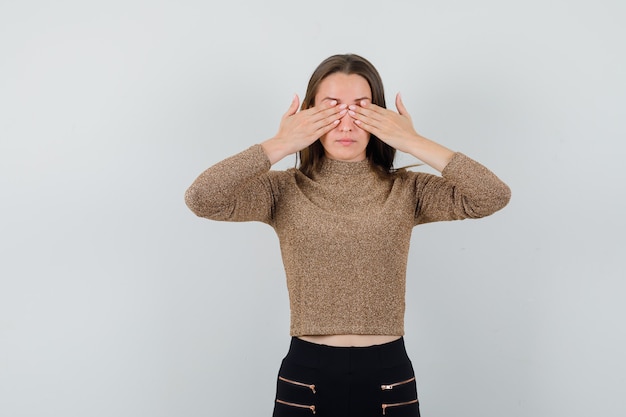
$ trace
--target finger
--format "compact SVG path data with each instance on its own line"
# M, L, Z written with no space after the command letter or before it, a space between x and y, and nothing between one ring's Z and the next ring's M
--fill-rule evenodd
M379 121L384 119L386 110L378 106L372 104L368 104L369 108L361 107L363 106L353 105L349 106L349 113L352 118L361 120L368 119Z
M337 100L327 100L312 107L307 108L301 112L313 122L316 122L322 119L338 112L337 107Z
M378 136L380 131L379 127L378 129L374 124L371 124L365 121L357 119L355 119L354 123L360 128L364 130L373 135Z
M331 122L331 123L320 126L315 132L315 136L318 138L322 137L324 135L329 132L336 127L340 122L339 118L335 120Z
M395 101L396 107L400 115L401 114L402 115L410 118L410 116L406 108L403 103L400 92L396 95L396 99Z
M283 118L285 118L293 115L297 112L299 105L299 98L297 94L295 94L289 107L287 111L284 115Z
M339 106L336 100L332 100L320 104L320 109L311 120L312 125L314 128L317 135L321 136L334 128L348 112L348 104L340 104Z
M325 117L329 115L337 112L339 107L343 108L343 105L337 106L338 102L335 100L326 100L318 105L314 106L311 110L317 115L321 117Z
M348 111L346 105L341 105L333 109L327 109L333 111L330 113L324 112L324 116L314 121L313 125L318 135L321 130L325 132L330 130L340 123L341 119L346 115Z
M321 112L334 107L339 103L335 100L327 100L329 99L325 100L320 103L314 105L309 109L315 112Z
M338 119L342 118L347 112L347 105L345 104L337 105L337 101L333 101L335 104L324 105L322 109L315 114L314 122L318 122L327 123L331 123Z
M363 109L368 109L375 113L383 113L387 111L387 109L377 105L373 103L369 100L368 99L364 99L360 101L359 106Z
M354 119L354 123L362 129L370 133L380 137L383 128L390 120L394 113L387 109L368 102L364 100L361 101L362 106L353 105L349 107L350 109L350 116Z

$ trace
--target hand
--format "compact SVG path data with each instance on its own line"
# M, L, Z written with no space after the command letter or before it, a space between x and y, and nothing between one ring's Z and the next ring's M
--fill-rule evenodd
M422 136L415 131L412 120L401 99L401 94L397 94L395 103L398 112L379 107L365 100L358 104L349 106L349 113L359 127L376 136L390 146L398 150L412 155L441 172L453 157L454 152L447 148Z
M412 120L401 99L400 94L397 94L395 102L398 112L383 108L376 105L372 104L367 100L362 100L358 105L353 105L349 106L349 115L355 119L355 123L361 128L376 136L384 142L396 149L408 153L410 148L409 144L417 139L421 138L414 129Z
M277 134L272 138L262 143L263 148L272 164L286 156L297 152L307 147L331 130L336 127L340 120L348 112L346 104L338 106L335 100L323 103L319 106L313 107L302 111L298 111L299 103L299 99L296 94L287 112L282 117Z

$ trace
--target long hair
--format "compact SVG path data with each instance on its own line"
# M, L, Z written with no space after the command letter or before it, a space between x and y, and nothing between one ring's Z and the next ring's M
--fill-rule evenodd
M369 84L372 94L372 103L381 107L386 108L383 84L380 76L377 70L367 59L355 54L332 55L323 61L314 71L309 81L306 93L301 106L301 111L315 106L315 99L320 83L328 76L335 73L355 74L364 78ZM388 176L392 174L395 155L396 150L371 133L370 139L366 148L366 157L374 169L383 176ZM312 144L298 153L300 163L299 170L310 177L312 173L318 171L325 157L325 152L319 139Z

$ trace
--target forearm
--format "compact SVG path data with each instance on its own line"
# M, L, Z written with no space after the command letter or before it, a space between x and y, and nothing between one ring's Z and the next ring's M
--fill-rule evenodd
M406 152L440 172L448 165L455 153L451 150L433 141L419 135L417 135L406 141L407 145Z

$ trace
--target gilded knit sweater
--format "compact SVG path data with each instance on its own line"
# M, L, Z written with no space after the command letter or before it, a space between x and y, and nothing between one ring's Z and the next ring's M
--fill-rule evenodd
M194 181L185 194L186 205L198 216L224 221L261 221L273 227L278 236L286 276L291 316L290 332L291 336L347 334L380 335L404 335L406 269L413 226L429 222L485 217L504 207L510 199L510 189L484 166L460 153L455 154L440 176L404 170L385 181L371 169L368 161L348 162L325 159L321 169L310 178L294 168L283 171L271 170L271 164L261 146L257 144L208 168Z

